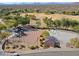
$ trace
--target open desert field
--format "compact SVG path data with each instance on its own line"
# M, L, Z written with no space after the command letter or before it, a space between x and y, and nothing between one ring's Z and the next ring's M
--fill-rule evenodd
M38 18L41 23L40 27L46 27L46 25L43 20L45 17L52 18L52 20L61 20L63 18L67 18L71 20L75 20L79 21L79 15L75 16L77 15L71 15L59 14L51 14L39 13L22 13L21 16L25 16L26 14L31 15L32 15L36 16L37 20ZM34 22L35 24L35 20L34 20L29 21L33 24Z
M72 19L79 20L79 14L78 16L74 15L76 16L72 15L68 15L60 14L51 14L39 13L22 13L21 16L24 16L26 14L31 15L35 15L37 18L42 19L46 17L51 18L53 19L51 20L54 20L64 18L68 18Z

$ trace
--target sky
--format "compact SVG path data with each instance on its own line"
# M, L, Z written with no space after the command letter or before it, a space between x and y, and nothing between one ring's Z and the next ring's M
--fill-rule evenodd
M79 0L0 0L0 3L7 3L16 2L14 3L21 2L79 2Z

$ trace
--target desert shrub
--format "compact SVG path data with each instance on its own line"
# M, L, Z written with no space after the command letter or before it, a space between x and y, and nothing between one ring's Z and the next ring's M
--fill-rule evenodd
M43 41L41 38L40 41Z
M43 45L45 43L43 41L39 41L41 42L39 43Z
M75 26L74 25L73 30L74 30L78 32L79 32L79 25Z
M0 38L1 40L5 38L11 34L8 32L1 32L0 34Z
M39 28L41 24L40 20L37 20L36 22L36 26Z
M42 36L42 38L40 38L40 41L44 41L45 40Z
M20 45L20 49L26 48L25 47L25 45Z
M71 39L70 39L69 43L71 47L79 48L79 39L77 38L73 38Z
M27 16L24 17L20 16L14 16L14 20L16 20L17 24L20 24L25 25L30 23L30 18Z
M43 38L41 39L40 40L40 46L43 47L44 43L43 41L46 39Z
M51 47L48 45L43 45L44 50L45 49Z
M5 20L13 19L13 17L11 16L3 16L5 17L1 17Z
M43 31L41 35L40 36L40 40L39 40L41 48L42 46L43 48L44 42L43 42L45 39L45 37L49 36L49 32L47 31Z
M44 37L49 36L49 32L47 31L43 31L41 35L39 35Z
M1 9L0 10L0 15L5 16L9 15L10 13L8 9L3 9L5 8Z
M62 11L62 14L73 15L79 15L79 11Z
M45 24L46 24L48 28L53 27L53 22L52 18L45 17L43 20Z
M38 49L40 47L36 46L30 46L29 48L32 50Z
M44 47L42 46L44 45L40 44L41 47Z
M55 48L61 48L59 43L59 45L57 44L55 44L54 47Z
M67 18L62 18L57 20L53 20L46 17L45 19L44 17L44 22L47 26L49 28L64 28L69 29L70 28L75 31L79 31L78 27L79 29L79 21L73 19Z
M29 15L29 16L32 20L36 20L37 19L35 15Z
M13 49L17 49L19 46L18 45L14 45L13 48Z
M40 20L36 20L34 25L31 26L36 29L40 28L41 23Z
M39 46L35 46L37 50L39 47Z
M43 13L48 14L55 14L56 12L55 11L47 10Z
M53 27L60 27L62 23L61 22L60 20L54 20L52 23Z
M41 34L40 37L43 37Z
M17 21L15 20L10 19L10 20L5 21L5 25L6 23L8 28L9 28L17 26Z
M5 25L0 23L0 30L6 29L6 26Z
M40 28L36 25L32 25L33 28L37 29Z
M7 46L6 49L9 49L11 47Z

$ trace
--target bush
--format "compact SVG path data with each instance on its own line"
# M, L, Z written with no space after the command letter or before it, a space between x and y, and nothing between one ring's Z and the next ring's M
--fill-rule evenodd
M74 25L73 30L74 30L78 32L79 32L79 25L75 26Z
M62 11L63 14L72 15L79 15L79 11Z
M29 47L32 51L33 50L40 48L37 46L33 46Z
M33 28L37 29L40 28L36 25L32 25Z
M40 46L43 47L42 43Z
M43 37L41 34L40 37Z
M9 45L8 47L7 45L6 49L10 49Z
M71 38L69 42L70 46L71 47L79 48L79 39L77 38L72 38L72 40Z
M25 48L25 45L21 45L20 48L21 49Z
M45 49L51 47L48 45L43 45L44 50Z
M14 45L13 48L13 49L17 49L19 46L18 45Z
M46 24L48 28L51 27L53 27L53 22L52 18L45 17L43 20L45 24Z
M0 24L0 30L6 29L6 27L2 24Z
M44 37L49 36L49 32L47 31L43 31L41 35L39 35Z
M5 38L11 34L8 32L1 32L0 34L0 38L1 40Z
M40 41L44 41L46 39L42 38L41 37Z
M40 48L38 47L40 46L36 46L36 49Z
M40 36L40 41L39 39L40 43L40 46L43 47L44 43L43 41L45 40L45 37L49 36L49 32L47 31L43 31L41 35Z
M47 10L46 9L45 14L55 14L57 12L55 11Z
M63 28L69 29L70 28L75 31L79 31L79 21L68 18L64 18L57 20L53 20L46 17L45 19L44 17L44 22L47 26L49 28L61 28L65 29Z
M40 46L43 47L44 43L44 41L43 43L44 39L40 39Z
M17 26L17 21L15 20L10 19L10 20L5 21L5 25L6 23L8 28L9 28Z

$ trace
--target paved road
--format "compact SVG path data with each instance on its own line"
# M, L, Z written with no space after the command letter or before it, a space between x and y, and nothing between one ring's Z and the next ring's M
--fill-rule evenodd
M36 53L24 54L19 55L21 54L18 55L22 56L79 56L79 51L69 51L71 52L67 51L53 51L51 52L42 52ZM5 54L2 52L0 52L0 56L14 56L11 54Z
M79 56L79 49L71 48L51 48L47 49L39 50L35 51L31 51L30 53L25 54L21 54L19 55L26 56ZM25 53L25 52L24 51L24 53Z
M51 52L42 52L36 53L24 54L21 56L79 56L79 51L53 51Z
M79 56L79 49L54 49L50 50L52 49L49 49L45 50L41 50L43 51L39 50L33 51L35 50L28 52L27 51L22 53L17 53L21 56ZM7 53L9 54L2 52L4 51L0 51L0 56L13 56L15 54Z

